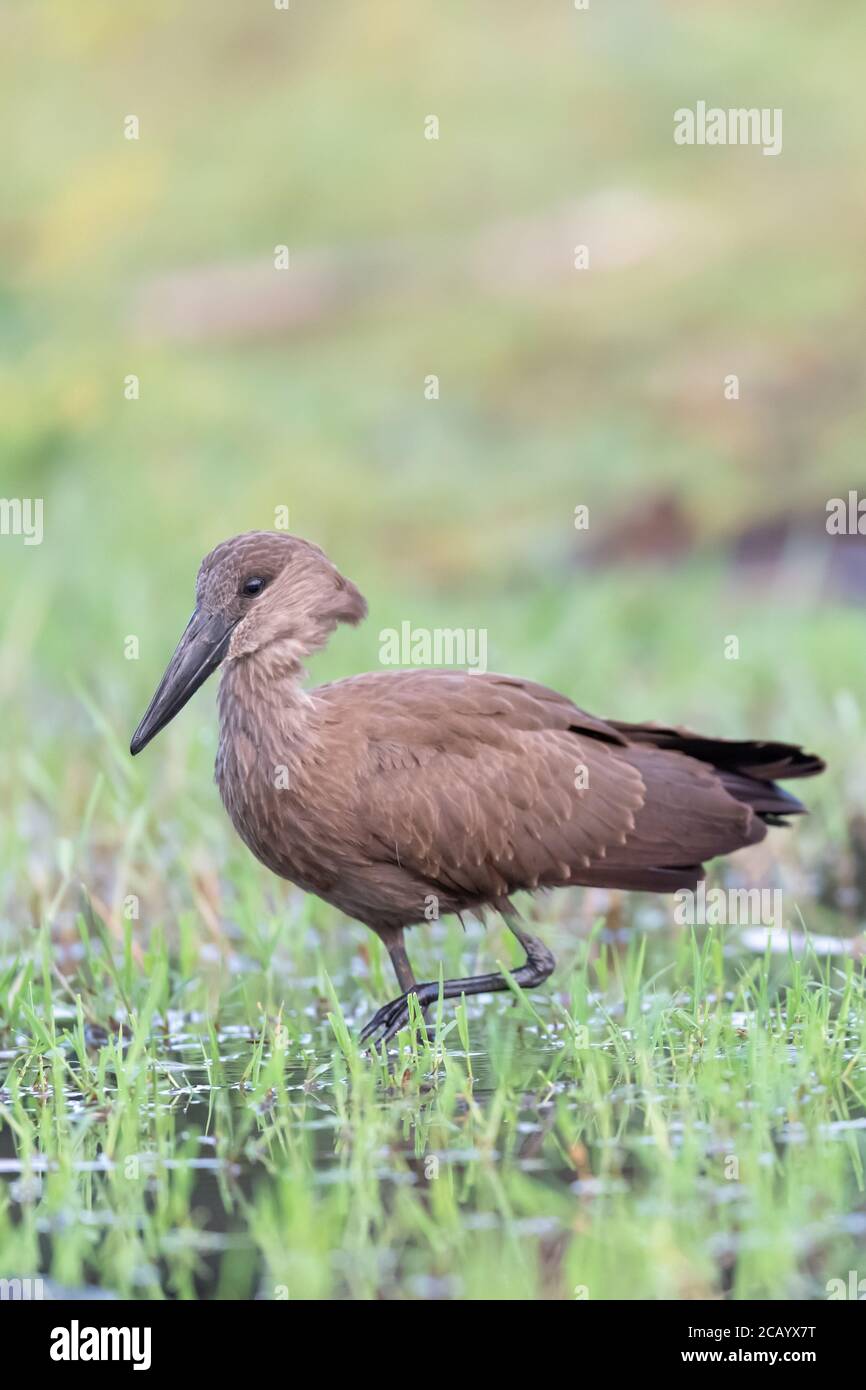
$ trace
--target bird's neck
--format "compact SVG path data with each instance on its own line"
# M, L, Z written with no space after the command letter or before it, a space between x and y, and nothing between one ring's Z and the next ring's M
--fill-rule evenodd
M248 753L260 757L265 762L284 762L290 757L299 757L313 735L316 724L314 698L303 688L304 671L299 662L279 660L269 647L225 663L221 676L218 705L219 710L221 747L229 748L243 744Z

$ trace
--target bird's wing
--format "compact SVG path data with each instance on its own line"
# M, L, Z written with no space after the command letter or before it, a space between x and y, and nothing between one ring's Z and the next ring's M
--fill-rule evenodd
M513 677L427 671L371 674L334 684L324 698L333 719L351 718L364 745L356 785L356 823L362 824L366 857L403 866L421 879L479 899L496 899L521 889L570 883L664 891L694 883L702 873L702 861L755 842L765 835L763 811L785 811L782 791L745 773L751 758L763 777L781 755L776 745L751 752L741 743L729 765L715 766L712 754L719 742L692 736L692 743L677 743L672 731L610 723L593 717L553 690Z
M424 880L463 894L495 899L519 888L581 880L580 871L623 849L645 799L645 783L639 770L616 754L626 740L609 726L579 710L562 695L514 678L421 671L355 678L353 707L357 716L363 686L366 754L357 793L368 840L366 851L371 858L398 863Z

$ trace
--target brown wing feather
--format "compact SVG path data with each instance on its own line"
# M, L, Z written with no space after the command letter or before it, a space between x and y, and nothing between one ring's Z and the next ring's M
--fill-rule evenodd
M666 892L694 883L703 874L702 861L756 842L766 833L764 819L802 808L771 782L772 775L801 776L821 769L821 761L781 743L752 744L704 738L690 731L601 720L581 710L562 694L514 677L427 670L368 674L320 688L316 693L335 722L339 722L350 698L352 719L364 749L358 780L358 819L363 827L360 847L370 860L404 870L408 881L440 887L454 900L498 900L522 888L582 884Z
M522 888L586 883L653 888L662 892L697 878L702 860L760 839L765 830L750 807L728 793L713 769L683 754L628 743L622 732L582 711L561 695L516 678L432 672L406 672L387 677L360 678L376 682L376 713L366 725L372 740L369 773L362 787L372 855L400 865L426 881L479 897L500 897Z
M604 748L561 731L503 731L494 744L483 744L483 756L445 750L415 769L401 768L373 777L364 788L372 837L379 849L428 880L459 887L477 896L501 896L522 887L569 881L612 849L624 847L645 795L640 773ZM575 769L579 764L588 770L588 787L575 789Z
M646 794L640 770L615 755L626 741L602 721L585 714L560 694L513 678L424 671L358 678L376 695L375 708L364 722L371 749L362 794L370 837L369 854L396 861L427 881L479 897L499 897L521 888L580 880L579 873L625 845Z

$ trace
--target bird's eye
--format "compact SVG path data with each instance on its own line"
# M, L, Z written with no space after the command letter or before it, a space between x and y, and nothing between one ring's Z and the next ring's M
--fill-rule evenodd
M261 592L265 585L265 579L258 577L251 577L245 581L242 587L242 593L245 595L254 596Z

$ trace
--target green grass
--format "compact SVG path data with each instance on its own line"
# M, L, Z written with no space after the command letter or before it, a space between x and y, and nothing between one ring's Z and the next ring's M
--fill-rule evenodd
M259 935L240 933L233 944L249 973L221 968L218 992L207 1000L204 980L194 987L162 940L154 941L137 970L110 942L104 924L86 907L79 924L86 951L71 988L57 977L46 933L40 960L11 968L0 980L0 1006L11 1038L0 1107L21 1168L0 1202L0 1247L6 1273L43 1274L67 1289L94 1282L125 1297L404 1298L821 1298L827 1281L855 1268L864 1213L866 981L861 965L745 955L713 933L632 935L599 944L601 924L583 941L571 941L552 1001L541 1003L539 1022L518 1004L469 1005L468 1020L446 1009L426 1040L407 1039L400 1057L358 1055L352 1029L375 1002L370 983L330 982L329 967L344 941L311 952L318 983L289 979Z

